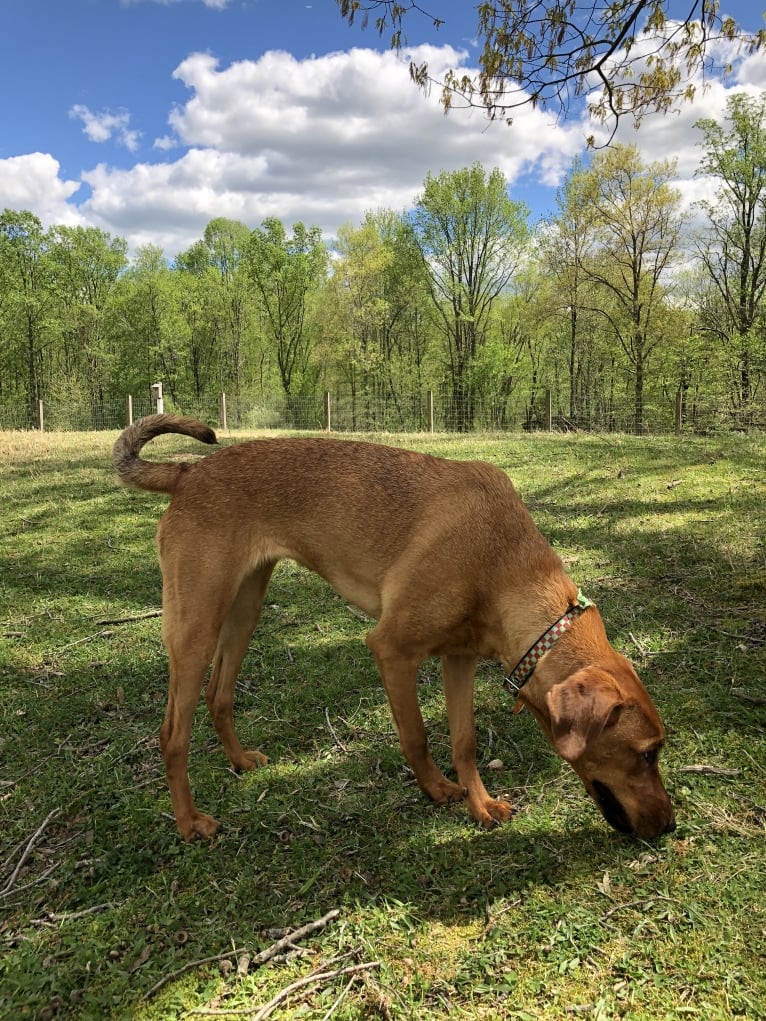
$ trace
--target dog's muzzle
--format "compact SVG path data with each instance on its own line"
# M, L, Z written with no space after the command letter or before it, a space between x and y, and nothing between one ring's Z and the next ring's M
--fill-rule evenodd
M593 795L606 821L619 832L625 834L632 834L634 830L622 805L612 792L609 787L599 781L592 781Z
M649 838L653 838L672 832L677 828L671 808L668 820L660 826L654 826L654 820L642 820L637 826L631 822L627 812L619 800L608 786L598 780L594 780L591 785L591 793L605 819L609 825L622 834ZM642 826L642 821L647 824Z

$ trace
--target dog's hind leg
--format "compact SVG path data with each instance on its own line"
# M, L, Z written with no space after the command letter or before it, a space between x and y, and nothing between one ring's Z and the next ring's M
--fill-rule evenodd
M477 659L473 657L446 655L442 657L442 672L451 737L453 764L457 773L459 784L466 789L468 809L473 817L486 828L509 819L512 813L511 805L507 802L492 798L486 790L478 772L476 762L476 735L474 717L474 684Z
M211 718L229 759L236 770L249 770L266 763L268 758L259 751L245 751L236 734L233 721L234 690L240 667L260 616L263 601L274 566L272 562L263 565L243 580L220 630L217 646L213 657L211 677L206 690L206 702Z
M398 735L401 750L414 773L419 786L435 803L444 804L461 800L466 796L465 788L449 781L437 767L431 756L417 694L417 673L421 658L408 656L391 646L385 638L383 630L380 625L368 634L366 641L373 653L382 679Z
M220 825L215 819L198 811L193 800L188 774L189 743L193 720L216 639L217 625L209 621L205 623L190 617L185 620L179 607L177 612L166 602L163 617L164 638L169 660L169 685L167 711L160 733L160 742L177 828L185 840L212 837Z

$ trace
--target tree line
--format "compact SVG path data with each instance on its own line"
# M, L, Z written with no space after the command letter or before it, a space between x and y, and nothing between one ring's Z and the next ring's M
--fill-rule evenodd
M126 241L92 227L44 226L31 212L6 210L0 216L0 406L23 402L33 423L38 400L93 404L145 393L152 382L162 379L171 408L201 408L225 390L231 419L246 425L246 408L265 395L281 392L289 410L304 398L327 391L346 394L354 404L383 400L395 407L430 389L449 407L448 429L470 430L482 401L502 402L524 391L526 426L538 425L543 394L550 389L559 420L576 428L629 401L632 428L643 430L648 402L681 398L684 416L711 401L746 420L762 404L766 356L763 291L766 286L766 100L735 94L722 121L700 120L700 172L715 180L715 193L692 220L674 183L675 161L644 162L635 146L615 146L574 162L557 196L554 213L533 229L525 205L512 199L501 171L480 166L428 175L411 211L371 210L360 225L345 225L329 251L318 228L266 219L256 230L234 220L213 218L199 240L170 263L157 247L146 246L129 259Z

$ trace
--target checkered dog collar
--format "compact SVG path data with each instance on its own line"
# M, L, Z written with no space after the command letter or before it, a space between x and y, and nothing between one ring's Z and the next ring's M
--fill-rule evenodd
M514 694L518 693L531 676L540 660L552 647L560 637L570 629L574 621L589 607L595 605L579 591L576 604L570 607L533 645L522 658L514 669L503 681L504 688Z

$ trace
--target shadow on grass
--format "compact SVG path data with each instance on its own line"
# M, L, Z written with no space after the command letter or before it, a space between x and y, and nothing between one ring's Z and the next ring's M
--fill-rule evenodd
M184 963L239 946L258 946L263 929L298 925L337 906L351 913L390 906L452 926L482 918L488 898L523 897L538 884L552 885L576 872L592 883L598 859L616 839L596 822L555 831L507 826L487 834L474 828L461 805L436 809L417 790L403 765L390 725L380 728L385 709L372 665L354 677L354 687L341 695L335 685L321 681L328 659L316 652L295 665L313 682L293 686L289 697L272 682L260 683L258 697L243 696L238 719L242 733L258 729L273 764L239 779L230 772L202 712L192 739L192 782L199 805L223 821L222 833L208 845L184 845L175 831L154 731L163 708L159 699L143 706L106 695L101 677L58 677L62 689L37 698L25 726L7 736L8 761L15 763L14 796L4 808L25 806L25 821L3 826L5 833L21 843L51 810L59 811L38 841L15 895L4 904L11 914L3 987L11 1004L32 1006L35 1014L54 998L78 1004L71 1016L118 1016L162 975ZM511 785L529 783L529 791L517 790L522 804L559 775L560 767L518 728L519 768L506 778ZM331 650L334 657L353 655L344 641ZM331 705L333 738L324 708ZM35 965L43 955L48 963L43 971ZM267 719L254 727L255 712Z

